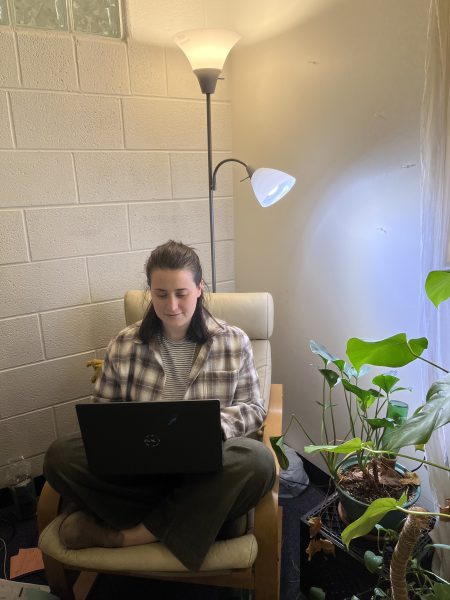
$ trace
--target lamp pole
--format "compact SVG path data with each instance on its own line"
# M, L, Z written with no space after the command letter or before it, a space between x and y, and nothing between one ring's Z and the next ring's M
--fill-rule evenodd
M212 154L212 143L211 120L211 93L207 92L206 97L207 133L207 146L208 168L209 203L210 240L211 267L212 279L212 291L216 293L216 273L215 250L215 234L214 211L214 190L213 177Z

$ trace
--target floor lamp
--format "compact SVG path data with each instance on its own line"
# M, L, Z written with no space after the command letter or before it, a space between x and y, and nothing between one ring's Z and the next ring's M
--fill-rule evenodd
M241 160L230 158L219 162L213 171L212 158L211 110L211 95L215 93L216 84L226 59L231 49L240 38L238 34L232 31L223 29L196 29L180 32L174 36L174 40L184 53L188 59L194 72L198 79L202 93L206 95L207 139L209 202L211 264L212 272L212 290L216 293L216 272L214 218L214 195L217 173L220 167L227 162L235 162L244 166L250 179L254 193L261 206L266 207L272 205L288 193L295 183L295 178L281 171L265 168L253 169Z

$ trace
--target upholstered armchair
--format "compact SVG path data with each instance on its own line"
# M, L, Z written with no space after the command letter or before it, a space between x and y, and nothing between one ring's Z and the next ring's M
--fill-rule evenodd
M189 572L161 542L125 548L89 548L81 550L69 550L62 545L58 535L62 517L58 515L61 497L47 482L42 491L38 505L38 524L40 531L39 545L43 553L46 573L51 590L63 600L79 599L93 582L98 573L116 574L157 579L166 579L218 586L253 589L255 600L277 600L279 596L279 585L281 518L278 506L278 480L272 490L260 500L252 515L248 515L246 529L231 539L216 541L211 548L200 570L196 572ZM262 393L268 410L268 416L258 435L262 442L270 447L269 436L281 434L282 398L281 385L271 384L271 355L269 339L273 328L273 300L269 293L214 293L208 297L208 308L213 315L243 329L251 340ZM127 325L141 319L149 301L149 296L140 291L129 291L125 296L125 314ZM76 585L79 592L74 596L70 571L80 572Z

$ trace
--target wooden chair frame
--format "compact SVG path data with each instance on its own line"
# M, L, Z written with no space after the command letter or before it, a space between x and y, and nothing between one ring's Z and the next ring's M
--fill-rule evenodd
M236 569L225 572L210 572L153 574L149 573L132 575L153 579L170 580L215 586L240 588L254 590L254 600L279 600L281 537L281 510L278 506L278 475L273 489L264 496L255 508L254 532L258 545L258 552L254 564L248 569ZM47 578L51 591L63 600L79 600L86 597L95 580L98 572L81 571L75 581L70 572L77 568L59 562L44 553L44 561ZM268 414L261 432L262 440L271 450L270 437L280 435L282 427L282 385L272 383ZM38 502L38 527L40 532L58 515L61 497L49 484L45 483ZM120 575L130 575L130 573L117 571L104 571L109 574Z

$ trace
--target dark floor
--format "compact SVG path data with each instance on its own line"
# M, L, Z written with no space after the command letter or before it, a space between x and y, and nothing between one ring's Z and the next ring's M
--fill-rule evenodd
M354 580L357 572L359 589L363 590L367 575L363 567L343 552L338 552L336 558L324 558L316 555L310 563L306 559L305 549L309 542L308 528L301 520L302 516L322 502L327 492L326 484L321 478L316 482L310 473L312 483L303 494L292 499L279 501L283 508L283 531L280 594L281 600L300 600L306 597L301 593L311 586L319 586L327 590L327 600L344 600L356 592L345 583ZM99 576L89 596L89 600L160 600L250 600L250 593L240 590L227 590L189 584L156 581L122 577ZM9 577L9 558L23 548L37 546L37 530L35 518L18 521L12 507L8 506L0 510L0 538L4 538L7 548L7 555L4 563L4 552L0 541L0 577L3 577L3 565L5 563L6 576ZM38 572L19 579L24 582L42 584L46 584L44 573Z

